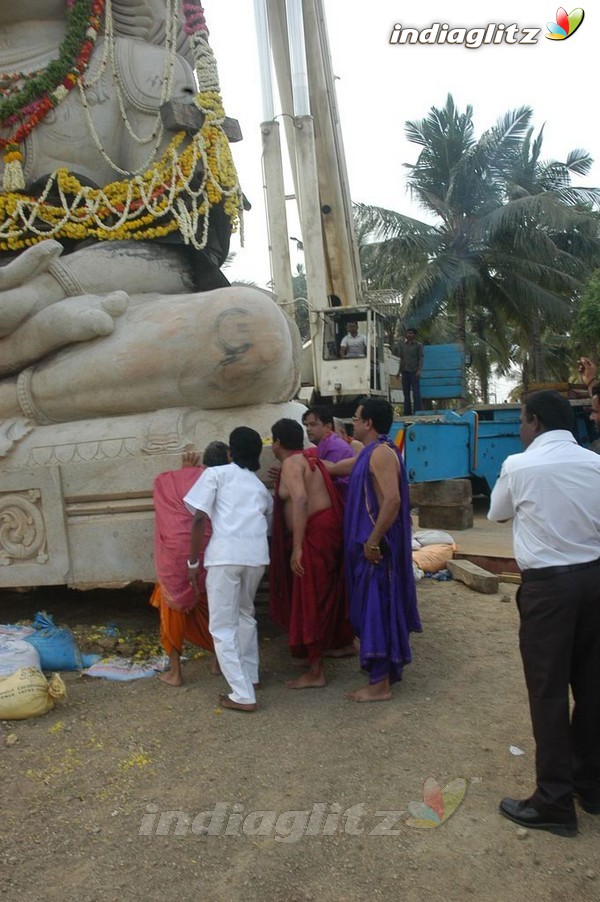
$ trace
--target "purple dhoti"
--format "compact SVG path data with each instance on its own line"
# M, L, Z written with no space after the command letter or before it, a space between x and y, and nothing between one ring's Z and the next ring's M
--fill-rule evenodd
M371 685L388 678L393 683L401 678L403 666L411 661L409 633L421 630L412 565L411 531L408 487L403 461L395 445L385 436L380 436L378 440L367 446L359 455L351 476L345 510L344 528L347 580L350 602L350 620L355 633L360 639L360 666L369 672ZM370 468L370 458L374 449L385 443L398 456L401 506L397 518L388 530L382 543L383 558L380 564L372 564L364 558L363 546L369 537L379 512L379 505Z

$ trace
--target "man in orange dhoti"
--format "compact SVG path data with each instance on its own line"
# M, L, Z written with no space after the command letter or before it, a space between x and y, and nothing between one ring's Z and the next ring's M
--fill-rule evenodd
M323 656L326 650L335 648L352 653L353 634L347 618L346 592L343 571L343 510L341 500L323 463L312 455L308 456L303 452L304 433L300 424L290 419L282 419L272 426L273 454L283 464L276 483L270 574L270 616L274 622L289 633L289 643L294 656L308 656L309 671L286 685L291 689L318 688L324 686Z
M210 524L206 526L203 545L199 557L201 572L198 581L200 592L197 596L186 575L192 517L182 501L184 497L206 467L228 464L228 448L223 442L213 442L206 448L203 458L203 466L199 466L199 455L189 451L182 456L182 469L162 473L155 479L153 492L155 512L155 563L158 580L149 602L160 611L161 642L170 660L170 670L159 678L170 686L182 685L181 656L184 640L212 652L214 648L208 625L208 607L205 586L205 573L202 563L205 548L211 535ZM210 672L220 673L214 660Z

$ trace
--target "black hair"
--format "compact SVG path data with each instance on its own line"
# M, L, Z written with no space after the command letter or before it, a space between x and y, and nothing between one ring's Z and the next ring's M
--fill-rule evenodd
M573 432L575 427L575 418L573 410L568 400L557 392L549 390L542 390L531 393L523 400L526 419L530 423L535 415L543 426L546 431L557 430L565 430Z
M229 463L229 448L226 443L219 441L214 441L208 444L203 454L202 460L203 466L210 467L225 465Z
M334 418L332 409L329 407L321 405L317 405L309 408L302 416L302 421L304 425L309 415L313 415L325 425L331 424L332 428L334 425Z
M390 402L383 398L378 397L367 398L360 402L362 405L362 420L372 420L373 428L380 434L387 434L391 427L394 416L394 411Z
M304 446L304 432L301 425L295 420L288 418L282 418L275 423L271 428L273 441L278 440L281 446L286 450L302 450Z
M248 427L238 427L232 431L229 437L229 444L232 461L241 468L255 472L260 469L260 456L262 449L262 440L258 432Z

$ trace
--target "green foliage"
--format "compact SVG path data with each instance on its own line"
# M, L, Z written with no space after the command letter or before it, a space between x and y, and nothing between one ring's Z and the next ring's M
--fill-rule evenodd
M534 381L543 379L548 359L544 344L550 334L565 335L572 323L575 304L586 279L600 261L599 220L593 209L600 204L600 189L572 186L572 175L587 174L593 161L585 150L572 150L565 162L541 160L543 130L534 138L531 109L524 106L508 113L476 139L472 107L460 113L449 95L443 108L432 108L425 119L406 123L406 136L421 148L416 164L407 166L409 190L433 221L423 222L386 209L359 205L355 209L362 246L361 257L370 288L395 288L403 294L402 316L423 331L431 322L446 317L455 324L454 339L466 345L473 355L475 378L485 399L491 366L508 367L517 347L525 351L523 366Z
M307 299L307 293L306 274L302 265L298 263L296 273L292 278L292 283L293 297L298 300L294 307L294 317L300 333L303 342L310 340L309 308Z
M585 356L597 358L600 353L600 269L595 271L589 280L582 294L578 309L572 336L572 341L574 356Z

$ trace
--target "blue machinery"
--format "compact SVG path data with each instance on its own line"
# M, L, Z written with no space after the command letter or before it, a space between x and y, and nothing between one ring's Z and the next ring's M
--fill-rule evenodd
M499 475L505 457L523 450L519 437L520 404L473 407L460 414L452 410L442 411L438 414L424 413L395 422L389 435L403 452L409 481L413 483L459 478L480 477L491 491ZM589 418L590 401L572 401L576 418L576 436L581 445L587 446L595 438Z

